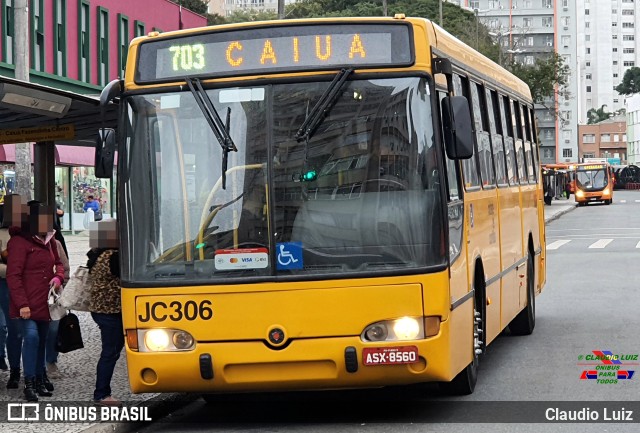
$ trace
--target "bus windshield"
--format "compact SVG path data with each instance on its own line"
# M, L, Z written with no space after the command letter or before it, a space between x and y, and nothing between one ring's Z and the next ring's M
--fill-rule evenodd
M601 190L605 188L608 184L608 178L605 167L597 169L591 169L587 170L581 169L576 170L576 180L577 186L589 190Z
M253 87L204 90L238 150L226 152L228 161L222 163L224 152L191 91L127 96L126 100L127 136L121 162L126 208L119 217L126 220L128 259L122 274L125 281L149 284L235 280L242 283L248 277L267 279L284 276L326 275L340 277L357 274L412 272L431 266L445 266L445 257L440 172L435 148L429 79L408 77L346 81L324 114L313 135L296 139L297 131L331 83L327 82L284 83ZM222 181L222 170L226 165L226 180Z

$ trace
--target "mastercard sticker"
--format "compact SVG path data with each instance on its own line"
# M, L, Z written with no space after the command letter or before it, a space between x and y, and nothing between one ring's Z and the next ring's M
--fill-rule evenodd
M216 250L215 255L215 268L218 270L230 270L253 269L265 268L268 267L268 249L264 248L250 248L246 249L224 249Z

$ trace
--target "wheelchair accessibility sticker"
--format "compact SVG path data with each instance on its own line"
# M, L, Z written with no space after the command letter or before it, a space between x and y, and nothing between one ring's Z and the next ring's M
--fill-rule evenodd
M299 242L287 242L285 243L277 243L276 247L277 249L277 270L303 269L303 265L302 244Z

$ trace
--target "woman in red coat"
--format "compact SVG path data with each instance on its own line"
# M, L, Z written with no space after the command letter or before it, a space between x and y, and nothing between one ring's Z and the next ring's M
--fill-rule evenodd
M51 286L59 290L64 280L64 269L54 242L53 213L40 204L31 202L29 210L30 233L15 227L10 228L11 238L8 245L7 281L10 293L10 318L19 318L23 339L22 354L25 385L24 393L27 401L38 401L37 395L44 396L53 395L45 388L43 380L46 341L50 319L47 298Z

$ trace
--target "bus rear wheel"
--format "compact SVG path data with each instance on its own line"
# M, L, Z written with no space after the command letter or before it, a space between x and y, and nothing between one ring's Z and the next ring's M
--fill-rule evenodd
M513 335L529 335L533 332L535 325L535 306L534 265L533 254L529 252L527 263L527 305L512 321L509 325L509 329Z

